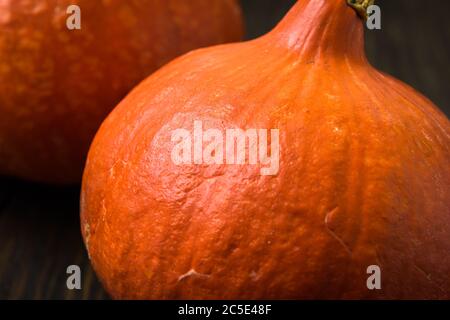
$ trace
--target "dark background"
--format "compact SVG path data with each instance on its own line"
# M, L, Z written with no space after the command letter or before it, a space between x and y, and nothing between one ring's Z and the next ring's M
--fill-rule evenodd
M79 186L61 188L28 183L0 177L0 299L100 299L108 297L99 284L90 266L81 240L78 213ZM367 49L370 60L376 67L397 77L416 88L436 103L448 116L450 112L450 71L450 23L448 16L450 12L450 0L378 0L377 4L382 8L382 31L367 31ZM242 0L247 23L247 38L253 38L266 32L278 22L296 0ZM66 267L73 264L79 265L82 270L82 290L70 291L66 289Z

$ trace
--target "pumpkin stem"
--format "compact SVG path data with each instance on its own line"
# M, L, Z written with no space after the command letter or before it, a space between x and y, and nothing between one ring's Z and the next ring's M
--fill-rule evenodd
M365 20L367 20L368 16L367 15L367 8L374 4L375 0L347 0L348 5L354 8L360 16L362 18Z

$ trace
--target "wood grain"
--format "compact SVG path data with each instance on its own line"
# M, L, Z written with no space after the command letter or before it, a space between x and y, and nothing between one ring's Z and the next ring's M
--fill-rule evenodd
M91 269L81 238L78 214L79 186L61 188L28 183L9 178L0 178L0 299L107 299L106 295ZM450 2L446 0L435 0L432 7L429 2L421 0L377 0L383 12L383 30L367 32L367 46L370 59L375 66L405 81L429 97L449 115L450 111L449 99L450 67L449 59L450 53L450 23L446 16L450 8ZM284 14L295 0L242 0L247 23L248 38L253 38L268 31ZM79 265L82 270L82 290L71 291L66 288L66 267L73 264Z

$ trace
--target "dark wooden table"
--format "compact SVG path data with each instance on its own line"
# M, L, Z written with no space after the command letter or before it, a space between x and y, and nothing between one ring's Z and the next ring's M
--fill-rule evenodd
M79 186L61 188L28 183L9 178L0 178L0 299L103 299L107 297L97 280L91 268L81 239L78 212ZM450 8L450 1L446 0L427 1L423 0L378 0L378 4L382 7L383 19L383 30L367 32L367 46L370 59L377 67L400 78L428 96L449 115L450 111L449 98L450 70L450 23L447 16ZM247 37L252 38L269 30L295 1L291 0L242 0L246 17L248 33ZM82 290L69 291L66 287L66 267L73 264L79 265L82 270Z

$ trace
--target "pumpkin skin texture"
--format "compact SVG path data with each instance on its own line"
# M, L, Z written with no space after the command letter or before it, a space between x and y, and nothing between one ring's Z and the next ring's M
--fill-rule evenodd
M236 0L39 0L0 0L0 174L9 175L41 182L56 183L80 183L90 143L104 118L131 89L148 75L172 59L193 49L226 42L239 41L242 36L242 22L240 9ZM81 10L81 30L70 30L66 27L67 9L71 5L78 5Z
M90 150L84 174L81 199L81 228L93 267L110 295L118 299L450 299L450 162L450 127L448 119L427 99L407 85L374 69L364 55L363 24L357 13L342 0L304 0L298 2L273 32L253 41L197 50L173 61L148 78L128 95L103 123ZM278 175L262 176L258 165L175 165L171 158L171 132L179 127L191 130L195 120L202 120L204 128L280 129L280 162ZM375 264L381 268L382 290L368 290L366 282L370 275L366 268Z

